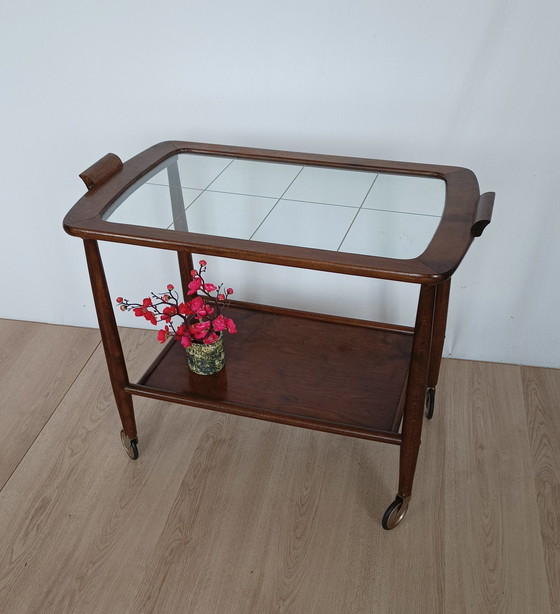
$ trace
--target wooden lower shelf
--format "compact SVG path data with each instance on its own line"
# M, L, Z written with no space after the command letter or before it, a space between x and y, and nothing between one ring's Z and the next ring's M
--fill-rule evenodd
M400 443L399 429L413 337L411 329L363 323L342 318L325 317L282 309L237 305L230 308L228 314L237 324L238 334L225 335L226 367L214 376L198 376L188 369L184 350L179 343L171 340L137 384L131 384L125 389L131 393L266 420L370 439Z

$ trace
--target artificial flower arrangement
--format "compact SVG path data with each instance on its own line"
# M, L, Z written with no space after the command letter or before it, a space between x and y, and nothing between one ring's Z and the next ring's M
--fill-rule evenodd
M230 295L234 292L232 288L223 289L223 283L218 286L206 282L203 276L206 270L207 261L199 260L199 269L191 271L191 280L188 286L188 294L185 301L179 301L179 295L172 284L167 284L167 291L160 293L151 293L151 297L144 298L142 303L133 303L121 297L115 299L122 311L132 311L136 317L143 317L156 327L161 322L165 322L165 327L157 331L157 339L161 344L171 337L179 341L185 349L194 344L212 344L218 341L221 332L236 333L235 322L223 315L222 310L228 306Z

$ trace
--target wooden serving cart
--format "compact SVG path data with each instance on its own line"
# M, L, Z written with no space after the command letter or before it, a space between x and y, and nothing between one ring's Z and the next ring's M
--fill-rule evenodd
M296 426L400 445L398 493L383 515L382 526L390 530L402 520L409 506L424 417L432 418L444 339L451 277L472 243L490 221L495 194L480 194L475 174L464 168L287 152L185 142L163 142L124 162L110 153L80 175L89 190L64 217L65 232L83 239L108 370L122 424L121 439L131 459L138 457L138 440L132 398L137 395ZM236 301L228 314L237 324L239 333L225 338L227 366L215 376L200 376L188 371L182 345L170 340L139 382L130 382L97 241L108 241L176 251L184 291L191 277L192 253L420 285L415 326L403 326ZM253 228L212 225L216 210L248 219ZM311 238L289 229L300 216L317 219ZM329 231L337 240L325 243Z

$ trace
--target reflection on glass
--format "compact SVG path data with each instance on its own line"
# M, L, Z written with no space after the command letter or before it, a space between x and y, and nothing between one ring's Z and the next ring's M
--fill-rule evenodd
M440 221L445 199L445 182L438 179L244 160L206 155L180 154L167 160L124 194L105 212L103 219L114 222L298 246L403 259L417 257L425 250Z

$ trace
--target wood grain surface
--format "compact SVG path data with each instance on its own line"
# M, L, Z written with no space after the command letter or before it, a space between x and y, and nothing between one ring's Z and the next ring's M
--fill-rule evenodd
M196 403L206 404L210 409L290 424L308 423L320 430L359 432L366 438L375 436L375 431L396 432L401 419L397 415L407 376L413 337L409 332L344 324L340 320L335 323L300 317L286 309L274 314L263 311L232 307L228 310L240 331L224 339L225 352L228 358L224 369L213 378L194 375L184 366L184 349L179 343L169 342L162 355L162 360L140 383L157 391L177 393Z
M382 531L380 519L397 488L398 447L139 398L135 399L141 458L131 462L119 444L119 425L102 350L98 347L76 376L66 379L60 401L39 428L0 492L0 610L3 614L222 613L358 614L419 612L548 613L558 611L558 415L560 375L554 371L444 359L433 420L425 425L412 498L407 518L393 531ZM122 338L132 377L138 377L160 350L151 332L124 330ZM68 349L63 343L50 351L50 363L62 362ZM30 397L14 393L12 411L24 410ZM18 324L5 321L0 329L7 338ZM23 382L13 370L8 383L14 391Z
M531 448L532 461L541 526L541 532L545 554L545 560L550 590L551 601L555 612L560 612L560 370L523 367L522 371L525 397L525 403Z
M550 612L542 542L540 536L537 501L532 470L520 368L516 366L446 360L441 375L444 384L439 401L446 413L446 442L448 453L445 480L445 552L446 580L453 588L445 597L445 611L453 611L456 603L463 603L463 612Z
M100 341L100 336L97 330L4 320L0 320L0 487L1 488L27 452L45 424L49 419Z

